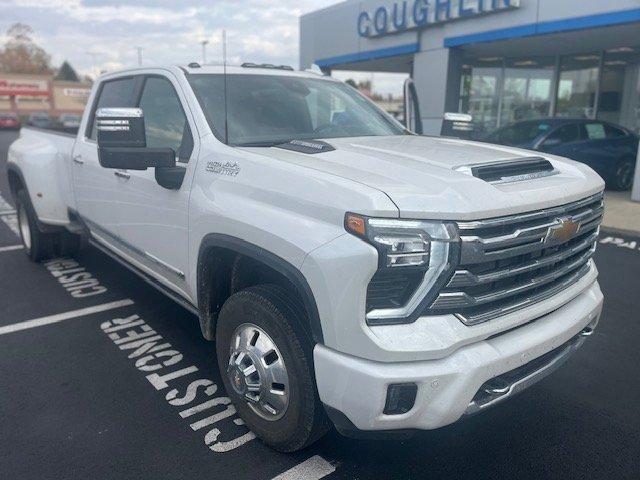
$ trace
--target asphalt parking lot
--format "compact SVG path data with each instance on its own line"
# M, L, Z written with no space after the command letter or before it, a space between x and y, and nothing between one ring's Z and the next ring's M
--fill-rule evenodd
M202 340L196 318L97 250L88 247L75 259L57 259L39 266L30 262L18 246L14 213L5 176L6 150L17 134L0 131L0 195L0 249L0 479L193 479L198 478L243 479L333 479L558 478L639 479L640 469L640 239L602 232L596 259L605 296L605 310L598 330L563 368L508 403L439 431L417 433L411 440L353 440L333 432L306 451L291 455L278 454L265 446L245 428L226 398L217 370L213 345ZM121 342L121 333L134 324L142 338L155 337L155 345L170 343L174 352L159 371L145 359L145 343Z

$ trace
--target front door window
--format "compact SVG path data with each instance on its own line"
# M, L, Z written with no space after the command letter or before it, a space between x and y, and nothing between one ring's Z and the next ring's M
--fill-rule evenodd
M172 148L179 156L184 136L190 134L184 130L188 128L187 120L179 98L172 84L168 79L159 77L151 77L146 80L142 96L139 105L144 113L147 148Z

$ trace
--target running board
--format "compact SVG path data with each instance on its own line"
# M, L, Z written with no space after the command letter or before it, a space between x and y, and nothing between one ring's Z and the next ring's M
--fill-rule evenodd
M122 265L138 276L147 283L193 314L199 317L199 311L197 307L191 304L191 303L157 281L149 275L128 262L93 238L90 236L89 243L96 248Z

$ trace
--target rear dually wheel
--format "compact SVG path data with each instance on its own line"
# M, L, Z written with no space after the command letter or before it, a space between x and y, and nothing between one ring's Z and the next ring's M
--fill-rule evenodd
M54 234L43 232L39 229L35 213L31 205L27 192L21 189L16 196L16 207L18 218L19 231L25 252L30 259L35 262L43 261L51 258L54 254Z

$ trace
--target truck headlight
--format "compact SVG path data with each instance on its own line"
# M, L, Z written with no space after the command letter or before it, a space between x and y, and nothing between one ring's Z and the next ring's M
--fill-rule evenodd
M431 221L374 218L348 213L345 217L345 228L351 233L365 240L377 249L379 268L367 288L367 323L376 325L387 324L411 323L419 316L421 311L431 303L440 289L449 280L458 252L458 234L454 223Z

